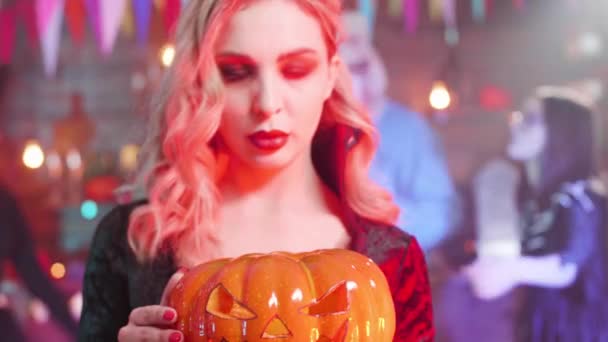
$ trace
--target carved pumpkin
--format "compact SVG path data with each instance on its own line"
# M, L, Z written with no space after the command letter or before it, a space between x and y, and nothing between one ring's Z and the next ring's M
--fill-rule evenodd
M223 342L280 340L285 341L339 342L346 341L392 341L395 328L395 317L394 306L388 284L381 270L368 258L355 252L335 249L296 254L278 252L269 254L250 254L234 259L223 259L203 264L191 269L177 284L169 295L169 305L176 309L178 314L177 328L183 332L186 341L214 341Z

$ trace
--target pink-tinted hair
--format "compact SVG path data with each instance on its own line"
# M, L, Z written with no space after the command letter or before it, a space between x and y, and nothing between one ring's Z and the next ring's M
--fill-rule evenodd
M232 15L255 0L192 0L183 10L176 33L176 58L165 78L157 99L156 109L150 120L150 130L142 151L143 161L139 177L145 179L149 202L139 207L132 213L128 231L129 244L141 261L153 258L161 248L168 247L173 251L181 264L187 265L216 257L218 246L216 226L220 199L216 182L220 172L212 141L218 129L223 108L223 84L213 56L215 42ZM373 184L368 177L368 168L375 151L375 131L368 116L353 99L347 69L342 67L335 88L325 105L320 126L345 125L359 132L356 144L351 148L346 156L343 179L344 185L343 198L356 214L374 221L392 223L396 220L399 211L386 191ZM331 57L336 53L339 36L340 0L293 0L306 12L319 20Z

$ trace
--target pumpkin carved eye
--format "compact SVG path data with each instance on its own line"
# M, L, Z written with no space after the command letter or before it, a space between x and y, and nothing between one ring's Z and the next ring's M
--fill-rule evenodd
M337 284L331 288L322 296L318 300L311 304L302 308L300 312L308 315L317 316L334 315L346 313L349 311L350 305L350 300L349 291L347 286L347 282L344 281Z
M211 292L206 306L206 310L208 313L220 318L240 320L249 320L254 319L258 316L244 305L235 299L233 295L221 284L218 284Z

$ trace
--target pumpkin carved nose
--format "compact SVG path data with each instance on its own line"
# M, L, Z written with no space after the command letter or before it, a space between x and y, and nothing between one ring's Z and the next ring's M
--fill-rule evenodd
M277 339L282 338L287 338L292 336L292 334L283 321L279 317L278 315L275 315L267 324L264 330L262 338L268 339L275 338Z

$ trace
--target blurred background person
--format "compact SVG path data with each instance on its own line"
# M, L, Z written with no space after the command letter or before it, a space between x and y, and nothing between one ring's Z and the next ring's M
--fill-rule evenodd
M520 341L544 341L587 342L605 340L608 336L608 268L606 248L607 238L606 193L604 185L595 177L593 156L593 113L588 102L579 94L567 89L545 87L540 89L521 112L515 112L511 119L511 140L507 151L511 158L523 164L523 176L519 189L519 198L522 235L521 255L513 256L481 257L466 270L475 292L480 299L493 300L506 295L519 285L527 285L525 304L516 325Z
M27 205L33 207L34 214L40 214L46 210L45 186L40 184L37 178L27 173L23 166L15 162L19 160L17 150L19 145L5 133L3 127L0 130L0 340L14 342L28 341L33 334L27 330L28 321L23 313L32 315L32 307L40 308L34 314L45 315L41 312L47 309L53 319L63 328L63 332L59 334L52 333L46 336L50 340L54 341L53 336L59 336L75 339L78 328L74 313L70 311L68 297L50 278L46 270L42 268L30 226L18 195L19 192L32 192L31 198L38 198ZM10 78L10 72L7 67L0 67L0 105L9 93L7 88ZM18 279L11 277L13 272ZM0 113L0 120L5 116ZM45 308L41 308L40 301ZM29 306L26 310L25 305Z
M51 314L70 336L75 337L77 326L76 322L68 308L68 299L51 281L46 272L42 269L36 256L35 245L31 237L28 225L16 199L7 187L0 180L0 264L7 262L11 263L24 284L31 293L45 303ZM25 335L22 331L16 318L12 306L10 294L3 294L0 289L0 331L3 340L14 342L25 341ZM0 284L3 280L2 267L0 269ZM0 146L7 139L0 136ZM12 183L17 180L11 179Z
M418 114L409 110L404 106L388 98L387 93L388 82L386 68L372 42L372 36L367 18L357 11L345 11L342 16L345 39L340 48L340 54L351 72L355 95L369 111L379 132L379 145L377 153L370 170L371 178L389 190L402 211L397 225L416 236L424 250L428 252L446 237L455 223L455 191L444 158L440 143L429 124Z

